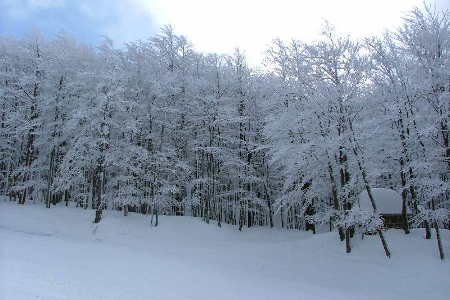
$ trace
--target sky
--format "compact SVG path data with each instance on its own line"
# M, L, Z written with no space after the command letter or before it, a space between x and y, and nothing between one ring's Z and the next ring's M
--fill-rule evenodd
M203 0L56 0L0 0L0 36L15 37L20 38L36 28L49 37L63 30L71 34L78 39L96 46L100 44L103 35L113 39L117 48L122 48L127 41L145 40L159 33L159 28L170 23L178 34L185 35L198 51L224 53L231 54L236 46L244 50L251 65L257 65L263 57L262 53L267 47L271 40L277 37L287 41L294 38L306 41L313 41L317 38L326 19L333 24L340 34L349 34L355 38L361 38L382 33L384 29L391 29L401 24L401 17L415 6L423 7L423 0L373 0L369 1L353 0L311 0L307 1L293 0L229 0L225 1ZM450 9L450 1L442 0L425 0L440 9Z

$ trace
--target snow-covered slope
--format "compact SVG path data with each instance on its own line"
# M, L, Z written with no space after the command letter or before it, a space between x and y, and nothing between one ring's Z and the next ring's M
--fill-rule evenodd
M28 204L24 206L2 201L0 205L0 300L52 299L121 299L196 299L347 299L448 299L450 292L450 261L440 261L435 239L425 241L422 230L415 230L407 237L402 231L390 230L386 237L393 254L392 259L385 258L378 236L354 237L352 254L347 254L336 233L312 234L294 230L259 228L246 228L240 233L235 226L224 225L221 229L214 224L208 225L192 217L162 217L160 227L150 227L150 217L131 213L126 218L117 212L105 211L104 218L99 225L92 224L94 212L75 208L57 207L47 210L41 205ZM450 232L442 230L444 249L450 255Z

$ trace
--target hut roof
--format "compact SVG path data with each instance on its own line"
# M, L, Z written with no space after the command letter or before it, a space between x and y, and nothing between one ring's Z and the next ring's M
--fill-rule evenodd
M401 195L397 192L393 190L384 188L372 188L371 191L375 201L377 208L378 212L382 214L402 214L402 199ZM368 194L365 189L359 196L359 200L360 208L366 210L372 210L372 206Z

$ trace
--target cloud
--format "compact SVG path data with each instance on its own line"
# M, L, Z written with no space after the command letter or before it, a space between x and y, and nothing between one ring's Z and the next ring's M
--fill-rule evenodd
M375 1L347 0L324 0L304 1L282 0L231 0L223 1L197 0L182 1L174 0L141 0L142 6L153 9L157 18L158 24L171 23L178 34L185 34L198 50L231 54L236 46L246 51L250 64L257 65L264 56L260 53L265 50L272 39L278 37L287 41L294 38L307 42L317 39L326 19L332 23L342 35L349 34L356 38L379 34L386 29L391 29L401 24L402 12L409 11L414 6L422 7L422 0L379 0ZM437 0L443 2L449 0Z
M116 45L120 47L126 42L133 41L137 39L144 39L155 34L158 29L153 16L148 9L144 9L139 1L133 0L80 0L76 1L64 0L0 0L0 36L14 36L19 38L35 29L39 30L47 36L51 36L63 29L77 38L95 45L99 44L104 34L114 40Z

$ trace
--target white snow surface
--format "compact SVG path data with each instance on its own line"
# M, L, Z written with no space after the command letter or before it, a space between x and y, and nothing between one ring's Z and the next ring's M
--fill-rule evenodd
M97 225L93 224L94 211L71 207L58 206L47 209L42 205L28 203L23 206L1 200L0 205L0 300L17 300L134 299L193 299L197 300L224 299L278 299L343 299L347 300L382 299L450 299L450 262L440 260L435 237L425 241L423 230L413 230L409 236L398 230L389 230L385 236L393 254L391 259L386 258L378 236L355 237L352 241L352 254L345 254L345 244L340 242L336 232L315 235L297 230L275 229L257 227L245 228L240 233L236 226L224 225L220 229L214 221L208 225L194 217L161 217L159 227L150 227L150 216L131 213L126 217L119 212L105 210L103 220ZM450 231L442 230L444 249L450 256Z
M391 189L381 188L372 188L371 191L377 206L377 212L384 214L398 214L402 213L402 200L401 195L397 192ZM372 211L373 209L370 199L366 190L365 190L359 195L360 204L360 208L365 210Z

